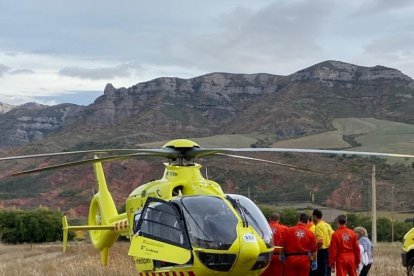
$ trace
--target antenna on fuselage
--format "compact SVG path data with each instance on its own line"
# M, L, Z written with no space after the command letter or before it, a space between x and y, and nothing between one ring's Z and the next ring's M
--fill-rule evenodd
M206 165L205 168L205 177L208 181L208 169Z

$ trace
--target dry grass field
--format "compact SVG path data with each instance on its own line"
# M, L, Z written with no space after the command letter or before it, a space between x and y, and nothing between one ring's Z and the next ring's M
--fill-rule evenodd
M66 253L61 253L61 244L20 245L8 245L0 244L0 275L16 276L19 275L88 275L137 275L131 258L127 256L129 243L118 243L110 250L110 258L108 266L104 268L100 265L98 252L93 249L89 244L83 243L72 243ZM386 243L378 245L375 250L375 260L370 275L393 276L405 275L405 269L402 267L400 258L401 244L397 243L392 244Z
M0 275L14 276L27 275L34 275L38 276L45 275L66 275L70 276L81 275L137 275L134 268L132 258L127 256L129 243L122 243L118 242L110 251L110 257L107 267L101 267L99 253L89 243L71 243L66 253L62 253L62 243L53 244L17 245L0 245Z

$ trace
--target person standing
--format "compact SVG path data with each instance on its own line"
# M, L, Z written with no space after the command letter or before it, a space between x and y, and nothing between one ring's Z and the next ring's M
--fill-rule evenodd
M264 276L283 276L283 264L280 260L280 254L282 250L283 242L283 238L285 233L288 228L280 223L280 215L277 213L272 213L269 219L269 224L272 230L274 243L275 247L270 265L268 267L261 275Z
M369 240L367 230L363 227L357 227L355 228L354 229L354 233L355 232L361 248L361 258L362 268L359 274L361 276L367 276L373 262L373 256L372 254L373 250L373 246L371 241Z
M317 276L331 276L331 270L329 266L329 248L331 240L331 237L334 232L330 224L326 223L322 218L323 214L321 210L315 209L312 214L315 227L315 232L317 248L318 248L317 253L317 259L318 267L316 271L310 274Z
M285 276L308 276L310 269L314 270L317 269L316 252L316 242L315 235L309 230L307 225L309 216L302 212L299 217L298 225L288 228L285 234L283 252L281 256L282 261L285 259L284 270ZM312 262L311 268L309 265L310 259Z
M347 216L343 214L337 217L338 229L332 234L331 241L329 249L329 265L334 273L336 267L336 276L357 276L357 271L360 261L360 252L359 245L357 239L356 234L346 226L347 220Z

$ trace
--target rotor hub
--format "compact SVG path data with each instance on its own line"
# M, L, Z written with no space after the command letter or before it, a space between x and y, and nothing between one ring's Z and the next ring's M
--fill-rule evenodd
M171 163L181 166L185 166L194 165L194 158L190 153L193 149L201 147L196 143L190 140L186 139L178 139L170 141L163 146L163 148L168 148L174 151L175 152L175 156L171 155L169 158Z
M193 148L200 148L200 146L196 143L190 140L186 139L174 139L176 140L172 140L163 145L163 148L184 149Z

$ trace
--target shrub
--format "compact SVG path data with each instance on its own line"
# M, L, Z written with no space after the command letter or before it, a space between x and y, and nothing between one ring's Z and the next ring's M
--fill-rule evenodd
M62 240L62 223L61 219L62 215L59 211L51 210L43 208L31 210L8 210L0 211L0 241L7 243L21 243L26 242L33 243L50 242ZM69 239L72 239L74 235L73 233L69 233Z
M296 225L298 221L299 214L297 210L294 208L287 208L279 210L270 206L265 206L259 205L259 207L266 218L267 219L269 219L270 215L275 212L279 213L280 217L281 217L280 222L285 225L290 226Z
M381 217L377 219L377 240L381 242L391 242L392 236L392 230L391 221L389 218ZM347 226L351 229L353 229L358 226L362 226L366 228L368 232L369 238L372 239L372 221L370 217L354 214L350 213L352 214L347 214L348 220ZM403 222L394 222L394 241L402 241L404 236L412 226L411 227L411 223ZM337 228L334 222L332 225L335 230Z

